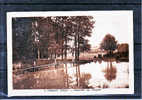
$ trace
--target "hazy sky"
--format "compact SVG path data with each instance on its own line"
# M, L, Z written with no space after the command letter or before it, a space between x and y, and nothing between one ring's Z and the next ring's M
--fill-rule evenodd
M93 30L92 36L89 38L88 39L92 47L99 45L102 40L107 33L111 34L115 37L119 44L120 43L134 43L132 42L133 38L133 15L132 11L125 10L119 11L115 10L113 11L67 11L61 12L63 11L57 12L17 12L8 12L8 16L7 19L11 19L13 17L35 17L35 16L39 17L56 16L89 16L93 16L96 22L94 26L95 26ZM10 23L9 23L10 25L12 24Z
M116 36L115 37L119 44L120 43L130 43L130 39L129 37L133 30L132 31L133 22L132 24L133 19L132 14L131 14L128 12L105 12L107 13L103 12L104 13L99 12L95 14L94 15L94 19L96 22L94 26L95 26L93 30L92 37L89 38L90 42L93 48L93 46L95 46L99 45L102 40L106 34L109 34L107 33L114 35L112 36Z

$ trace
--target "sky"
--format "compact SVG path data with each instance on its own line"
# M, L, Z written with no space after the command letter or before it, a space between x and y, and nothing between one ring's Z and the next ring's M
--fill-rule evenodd
M128 13L130 12L125 12L121 11L123 12L102 12L104 13L99 12L95 14L94 15L95 25L93 26L95 26L93 30L92 35L90 38L87 39L91 40L88 42L93 46L91 47L98 46L100 44L105 35L109 33L110 34L114 36L118 42L119 43L130 43L131 41L131 37L129 36L132 36L133 28L133 19L132 14Z
M88 38L89 42L93 48L95 46L99 46L99 45L107 33L111 34L115 37L119 44L120 43L125 43L132 44L133 42L133 14L131 10L113 10L111 11L63 11L45 12L12 12L8 12L7 17L8 15L7 19L11 19L13 17L39 17L56 16L89 16L93 16L95 21L95 26L92 32L92 36ZM10 25L12 24L10 23L9 23Z

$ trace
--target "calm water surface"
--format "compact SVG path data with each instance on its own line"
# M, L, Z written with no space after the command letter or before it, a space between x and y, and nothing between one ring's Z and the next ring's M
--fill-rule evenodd
M114 62L110 63L111 62L106 62L102 61L101 63L99 62L93 62L79 65L78 67L80 70L80 74L76 74L77 65L70 63L60 65L55 68L54 65L52 69L45 69L40 71L34 72L32 72L14 77L14 88L17 89L21 89L19 88L26 89L32 88L41 89L55 89L74 88L97 88L128 88L129 86L129 63L127 62L122 62L118 63ZM77 82L78 76L80 81L78 81ZM79 86L76 84L80 84Z
M128 87L129 81L129 63L127 62L119 62L121 63L112 62L112 67L110 67L110 63L102 61L102 63L96 62L96 63L94 62L81 65L80 66L80 73L88 73L92 76L91 77L89 81L89 86L91 86L95 88L101 86L106 85L111 88L123 88ZM75 74L76 72L74 67L70 67L73 66L70 64L66 65L69 67L68 70L68 74L71 76L75 76Z

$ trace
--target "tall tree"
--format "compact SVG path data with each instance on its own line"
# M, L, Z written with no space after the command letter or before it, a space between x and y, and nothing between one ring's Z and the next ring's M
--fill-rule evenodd
M33 50L34 46L33 48L32 36L31 32L32 20L29 18L13 18L12 21L12 33L13 43L12 41L13 47L13 57L14 61L16 60L29 59L33 59L35 55L34 56Z
M72 35L74 38L74 48L72 50L76 51L74 52L75 54L75 61L79 61L79 57L81 49L80 51L80 47L82 46L86 46L81 44L85 44L84 40L85 41L86 41L86 37L91 36L92 30L94 26L95 21L94 23L93 18L92 16L71 16L71 25L70 23L71 27Z
M110 34L107 34L103 39L100 45L100 47L102 50L106 50L109 54L112 54L112 50L113 52L116 48L117 50L117 42L115 38L115 37Z
M84 44L87 44L86 39L86 37L91 36L92 30L94 26L95 21L94 23L93 18L92 16L73 16L71 17L72 21L71 20L72 24L71 23L72 27L72 34L74 38L74 48L72 50L76 51L74 52L75 54L75 61L78 65L76 67L77 83L78 86L80 86L80 71L79 60L80 52L84 51L87 49L82 50L83 47L87 45Z

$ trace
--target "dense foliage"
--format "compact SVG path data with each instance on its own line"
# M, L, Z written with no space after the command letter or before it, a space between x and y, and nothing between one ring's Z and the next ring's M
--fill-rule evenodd
M109 52L110 53L116 49L117 49L117 40L116 42L115 37L110 34L107 34L103 39L100 45L100 48Z
M12 26L13 32L12 31L13 39L13 58L15 62L15 60L30 59L34 59L47 58L51 59L62 56L62 59L67 59L67 54L70 53L74 56L75 56L76 60L79 59L80 52L82 52L90 50L90 45L87 40L86 37L91 36L92 30L94 26L94 24L93 17L89 16L57 16L53 17L41 17L21 18L13 18L12 22Z

